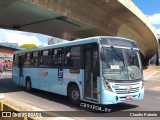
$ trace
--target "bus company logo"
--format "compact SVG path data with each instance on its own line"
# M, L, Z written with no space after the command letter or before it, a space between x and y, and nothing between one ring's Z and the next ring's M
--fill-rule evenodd
M40 72L40 76L47 76L48 74L48 72Z
M63 78L63 68L59 68L58 71L58 78Z
M131 89L132 87L133 86L128 86L127 89Z

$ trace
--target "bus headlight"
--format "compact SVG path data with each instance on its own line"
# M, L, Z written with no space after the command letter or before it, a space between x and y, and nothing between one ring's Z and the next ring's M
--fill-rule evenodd
M103 81L105 89L109 91L113 92L108 82L104 79Z

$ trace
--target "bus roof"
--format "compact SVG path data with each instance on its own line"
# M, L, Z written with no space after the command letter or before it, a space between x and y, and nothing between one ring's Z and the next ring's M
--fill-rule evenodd
M135 42L136 44L136 42L130 39L120 37L106 36L94 36L96 37L91 37L80 39L76 39L72 41L69 41L61 43L53 44L49 45L36 48L31 49L27 49L13 52L16 53L14 54L19 53L29 52L36 51L45 50L54 48L63 47L71 46L76 45L80 45L90 43L96 42L99 43L99 38L117 38L129 41Z

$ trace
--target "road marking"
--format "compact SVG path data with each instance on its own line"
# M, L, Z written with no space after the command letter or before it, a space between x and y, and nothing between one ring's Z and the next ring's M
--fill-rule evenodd
M144 78L145 79L147 79L151 77L157 73L160 72L160 71L156 71L154 72L150 75Z
M6 98L4 96L4 95L0 94L0 99Z

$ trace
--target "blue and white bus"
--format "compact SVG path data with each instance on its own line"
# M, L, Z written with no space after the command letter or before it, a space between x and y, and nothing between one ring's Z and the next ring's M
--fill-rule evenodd
M26 90L30 91L33 88L55 93L61 95L68 96L71 102L77 105L81 100L93 103L101 104L105 105L109 104L113 104L135 100L141 100L144 96L144 92L143 73L139 50L135 41L128 39L118 37L102 36L97 36L99 37L94 37L76 40L63 43L60 43L38 48L25 50L21 51L17 51L14 53L13 70L13 81L17 84L26 87Z

